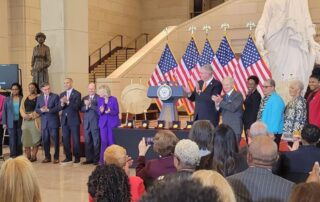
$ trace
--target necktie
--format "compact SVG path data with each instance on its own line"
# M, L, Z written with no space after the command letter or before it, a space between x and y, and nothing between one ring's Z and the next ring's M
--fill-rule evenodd
M48 95L45 95L45 106L49 105L48 104Z
M205 81L202 87L202 92L206 89L207 85Z

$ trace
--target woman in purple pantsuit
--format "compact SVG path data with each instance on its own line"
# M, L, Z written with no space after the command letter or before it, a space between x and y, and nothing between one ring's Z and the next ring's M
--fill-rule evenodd
M112 96L111 95L109 87L105 85L103 85L99 87L98 93L100 96L98 99L99 124L100 132L101 143L100 156L100 163L103 163L104 152L106 148L114 143L113 132L112 134L112 129L119 126L120 125L119 114L119 106L116 97Z

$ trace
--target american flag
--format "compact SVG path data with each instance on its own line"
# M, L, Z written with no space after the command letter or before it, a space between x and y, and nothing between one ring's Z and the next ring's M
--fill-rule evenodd
M238 86L242 89L239 89L242 94L246 96L247 90L246 81L248 77L252 75L256 75L259 79L260 80L258 88L258 92L259 90L262 94L262 88L263 82L267 79L271 78L271 73L266 64L260 55L258 50L251 36L250 35L243 51L239 60L239 65L237 69L236 70L236 74L234 75L237 75L239 79L239 84Z
M193 38L192 37L183 56L175 74L178 84L184 86L192 91L194 88L194 83L198 81L197 76L195 73L196 71L193 72L193 69L196 68L199 56L199 52ZM194 109L194 103L183 97L182 101L185 107L188 114L190 115L193 113Z
M204 46L204 47L198 61L199 67L200 67L206 64L211 64L214 58L214 52L211 46L209 41L206 39Z
M165 49L162 54L160 59L156 67L156 68L148 82L148 85L151 86L158 86L159 84L160 83L166 81L175 81L175 73L174 75L175 70L178 66L178 65L168 45L169 44L166 44ZM162 103L160 99L156 99L156 102L159 108L161 109L162 105Z
M236 60L235 55L231 48L231 47L226 37L223 37L212 63L214 72L214 76L217 80L221 81L227 76L233 76L234 71L238 65L237 58Z

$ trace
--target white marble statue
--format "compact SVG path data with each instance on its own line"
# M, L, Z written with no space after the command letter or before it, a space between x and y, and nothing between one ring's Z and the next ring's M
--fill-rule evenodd
M315 28L311 20L308 4L308 0L266 0L263 12L255 31L256 43L268 65L277 84L277 90L285 99L287 95L287 81L293 79L300 79L307 86L309 77L313 68L316 56L320 58L320 45L314 41Z

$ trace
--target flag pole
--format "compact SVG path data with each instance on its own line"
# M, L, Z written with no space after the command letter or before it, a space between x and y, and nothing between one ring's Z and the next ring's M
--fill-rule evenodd
M221 23L221 30L222 28L224 32L224 36L227 36L227 29L231 28L229 27L231 26L227 23L223 23L222 25Z
M247 23L246 26L248 29L249 27L249 36L252 37L252 31L256 26L254 22L251 21Z
M209 30L211 30L211 25L210 27L207 23L206 25L204 25L202 29L205 31L206 35L206 39L208 39Z

